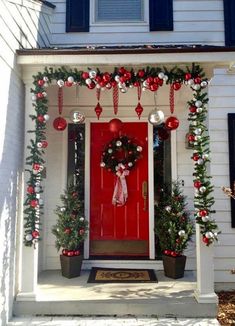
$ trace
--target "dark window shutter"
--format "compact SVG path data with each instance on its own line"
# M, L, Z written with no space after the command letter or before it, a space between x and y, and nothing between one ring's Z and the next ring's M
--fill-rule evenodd
M234 186L235 188L235 114L228 114L228 127L229 147L229 157L230 177L230 187L233 191L234 192L235 191ZM232 216L231 224L234 229L235 227L235 199L231 199L231 218Z
M225 45L230 46L234 46L235 44L235 1L233 0L224 0L224 15L225 33Z
M66 3L66 32L88 32L89 30L89 0L67 0Z
M150 31L172 31L173 29L173 0L149 0L149 17Z

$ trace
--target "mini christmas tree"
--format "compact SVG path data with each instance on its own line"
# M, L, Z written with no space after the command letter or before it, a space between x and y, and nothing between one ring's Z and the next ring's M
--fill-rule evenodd
M192 236L194 232L194 227L190 218L189 213L186 208L186 198L187 197L183 196L179 181L172 182L172 190L170 186L164 186L160 194L159 204L155 208L156 226L155 230L158 237L161 249L165 255L177 256L181 256L188 245L188 243Z
M62 254L68 256L80 255L83 245L85 239L87 234L88 226L87 222L84 218L83 214L84 210L84 206L83 201L80 200L78 190L76 186L70 185L63 195L61 195L62 206L57 206L55 212L58 216L57 224L52 227L52 233L56 236L56 240L55 245L58 251L62 248Z

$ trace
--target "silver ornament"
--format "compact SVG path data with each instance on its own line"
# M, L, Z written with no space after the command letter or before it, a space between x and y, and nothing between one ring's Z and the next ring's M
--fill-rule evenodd
M194 84L194 80L193 79L189 79L188 81L188 85L192 86Z
M203 108L200 107L196 109L197 114L198 113L202 113L203 112Z
M64 81L61 79L60 78L57 82L57 84L59 87L63 87L64 85Z
M110 154L114 151L111 149L112 148L108 149L108 153Z
M165 209L168 213L169 212L171 211L171 206L166 206Z
M116 145L117 147L121 147L122 145L122 143L119 139L117 142L116 140Z
M42 95L45 97L47 97L47 93L45 92L46 91L42 92Z
M30 234L27 234L25 237L26 241L31 241L33 238L34 237Z
M40 142L38 142L37 145L38 148L42 148L42 143Z
M164 75L163 79L166 83L168 80L168 76L166 75Z
M70 118L72 122L76 124L80 124L84 122L85 121L85 117L84 114L81 113L81 112L74 110L70 112Z
M73 76L69 76L67 80L68 80L69 83L74 83L74 79Z
M185 231L184 230L180 230L178 233L178 234L180 237L184 237L185 235Z
M40 191L40 187L38 186L37 185L34 189L35 193L39 193Z
M209 216L205 215L207 216L204 216L201 218L203 222L207 222L209 220Z
M66 208L65 207L61 207L60 210L61 212L65 212Z
M161 110L157 110L155 109L153 110L149 113L148 120L151 124L155 125L159 125L163 123L164 121L164 114Z
M209 159L209 155L207 154L203 154L202 157L204 160L208 160Z
M101 162L100 165L100 167L105 167L105 163L103 162Z
M97 74L96 71L91 70L90 72L89 70L89 76L92 80L93 79L95 78Z
M200 193L205 193L206 189L206 188L207 187L203 186L199 188Z
M44 82L48 82L49 80L47 76L44 76L43 79Z
M48 121L50 118L51 117L47 114L46 114L43 116L45 121Z
M137 146L136 150L139 152L142 152L142 147L141 146Z
M145 80L143 83L144 88L145 87L148 87L149 85L147 81Z
M199 135L203 132L202 131L200 128L198 128L194 130L194 134Z
M119 90L123 93L127 93L127 88L125 87L123 88L122 88Z
M133 163L132 162L128 162L128 166L131 167L133 166Z
M209 231L205 233L205 237L209 239L213 238L213 233L210 231Z
M202 88L205 88L207 85L207 81L202 81L200 85L201 85Z
M85 220L84 217L80 217L79 220L82 222Z
M158 74L158 78L163 79L165 75L163 72L161 72Z
M200 158L200 159L197 160L197 164L199 165L203 165L204 164L204 160Z
M114 78L117 83L118 81L119 83L120 79L119 75L116 75L115 78Z
M195 106L199 108L200 106L201 108L202 102L198 100L195 102Z
M85 81L86 84L89 85L93 82L92 81L90 78L87 78Z
M198 84L196 84L191 87L195 90L200 90L201 86Z

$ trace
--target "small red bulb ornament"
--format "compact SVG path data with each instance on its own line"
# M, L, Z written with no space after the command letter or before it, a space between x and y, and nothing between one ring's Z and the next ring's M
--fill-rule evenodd
M170 117L166 119L165 123L165 127L170 130L174 130L178 128L179 124L179 120L174 116L170 116Z
M137 106L135 109L135 110L137 114L139 119L140 119L141 115L143 111L143 108L141 104L139 102Z
M122 121L119 119L113 119L109 121L109 130L114 133L118 133L122 128Z
M98 119L98 121L103 110L99 103L98 102L94 110L97 116Z
M67 123L65 119L61 117L56 118L53 122L53 127L58 131L62 131L66 129L67 125Z

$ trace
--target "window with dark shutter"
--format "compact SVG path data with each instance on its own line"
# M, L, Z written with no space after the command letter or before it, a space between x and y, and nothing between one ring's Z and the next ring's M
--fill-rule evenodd
M119 22L126 23L146 23L147 25L148 18L144 18L144 11L145 5L149 7L149 25L150 31L169 31L173 30L173 0L125 0L127 1L121 0L119 2L112 0L67 0L66 9L66 32L88 32L90 23L90 1L92 1L92 5L91 9L94 8L93 16L95 17L94 22L107 22L115 23ZM133 7L134 4L134 11Z
M228 128L229 148L229 157L230 177L230 187L234 193L235 187L235 114L233 113L234 114L230 113L232 114L228 114ZM233 199L231 199L231 219L232 217L231 224L234 229L235 227L235 200Z
M233 0L224 0L224 15L225 33L225 45L228 46L235 46L235 1Z

